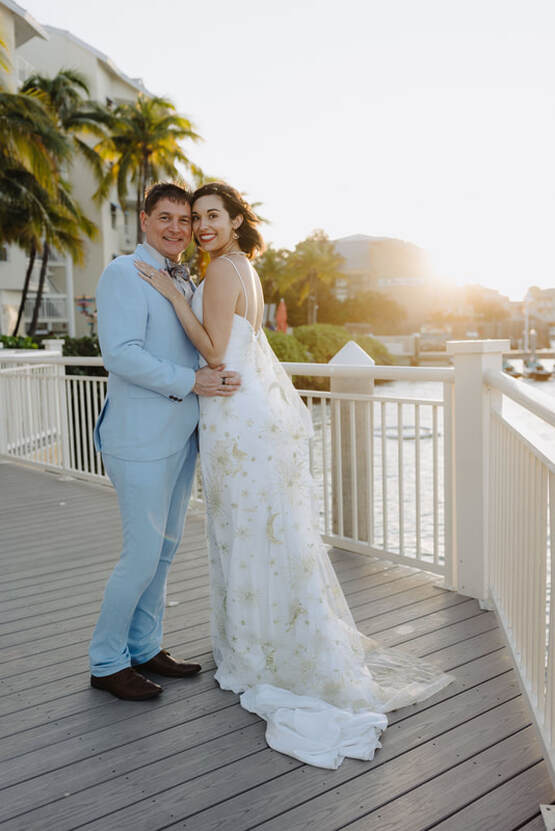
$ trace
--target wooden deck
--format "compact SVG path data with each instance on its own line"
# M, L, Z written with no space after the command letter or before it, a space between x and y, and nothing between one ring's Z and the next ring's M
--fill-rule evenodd
M0 594L0 820L2 831L43 831L84 828L111 831L167 828L284 831L402 831L489 831L543 831L538 804L555 798L542 758L540 747L493 613L481 611L474 600L440 589L428 574L339 551L330 553L360 629L387 644L404 644L419 655L430 656L456 676L456 682L426 703L395 712L373 763L348 760L335 772L309 767L267 748L262 721L239 707L237 696L220 690L214 681L208 626L208 572L202 516L191 516L170 579L165 645L183 658L200 659L204 671L192 680L164 680L164 694L155 702L127 703L90 688L86 651L106 581L119 551L120 529L115 493L108 488L4 463L0 467L0 536L2 584Z

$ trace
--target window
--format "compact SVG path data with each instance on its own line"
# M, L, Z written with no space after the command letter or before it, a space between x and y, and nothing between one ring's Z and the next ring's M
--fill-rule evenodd
M6 246L2 245L0 245L0 262L7 262L8 260L8 250Z
M114 203L110 203L111 225L112 229L116 229L117 223L117 207Z

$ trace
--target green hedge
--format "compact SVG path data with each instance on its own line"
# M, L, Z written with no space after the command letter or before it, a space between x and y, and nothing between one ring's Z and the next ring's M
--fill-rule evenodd
M266 329L266 334L271 347L280 361L285 362L305 362L310 361L310 357L304 346L292 335Z
M349 341L353 340L373 358L376 364L387 365L394 365L394 360L384 345L375 338L368 336L353 337L349 331L342 327L329 324L315 324L296 327L292 335L267 330L268 339L276 355L280 361L291 362L303 362L326 363ZM293 379L296 386L305 389L329 390L329 379L325 378L298 376Z
M33 338L29 336L18 336L0 335L0 343L2 343L4 348L11 349L24 349L26 350L39 348L39 343Z
M65 337L63 349L63 355L70 357L96 357L101 355L98 339L96 336L86 336L78 338ZM71 375L105 376L108 374L103 366L90 366L86 367L72 366L66 368L66 374Z
M392 365L394 361L387 349L381 342L369 336L361 336L353 337L349 331L343 327L329 324L315 324L296 327L294 331L294 336L305 348L311 356L310 360L319 363L327 363L348 341L353 340L373 358L377 364L386 365Z

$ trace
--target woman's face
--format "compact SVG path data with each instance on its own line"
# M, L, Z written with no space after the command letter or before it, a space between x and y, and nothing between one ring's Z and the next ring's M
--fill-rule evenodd
M192 210L192 222L193 232L200 247L214 258L237 244L232 234L241 223L243 217L239 216L232 220L225 207L222 198L217 195L210 194L201 197L194 202Z

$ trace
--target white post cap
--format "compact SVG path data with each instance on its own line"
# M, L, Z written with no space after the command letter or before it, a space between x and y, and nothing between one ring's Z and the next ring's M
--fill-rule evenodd
M448 354L474 354L501 353L510 351L510 339L485 339L483 340L463 340L447 341L446 348Z
M351 340L348 342L330 359L329 364L357 366L365 365L370 366L374 366L376 361L355 342Z

